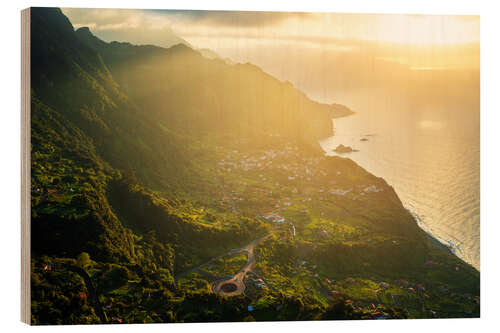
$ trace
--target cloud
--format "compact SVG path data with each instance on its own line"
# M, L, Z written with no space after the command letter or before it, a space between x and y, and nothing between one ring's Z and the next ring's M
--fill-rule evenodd
M442 46L446 44L479 42L479 18L475 16L411 15L377 14L304 13L292 12L226 11L182 10L95 9L74 9L62 9L76 27L87 26L99 37L107 41L127 41L137 44L154 44L167 47L177 43L186 43L185 38L198 47L207 47L207 45L197 45L194 41L213 39L212 44L220 44L224 38L226 41L239 39L238 44L244 43L244 39L266 39L282 42L298 42L316 47L323 45L346 50L345 40L363 40L362 46L371 41L383 41L387 43L400 43L406 50L408 42L421 45Z
M305 19L313 19L318 15L317 13L295 12L272 12L250 11L215 11L193 10L155 10L152 12L159 13L197 24L224 27L267 27L278 24L284 21L292 18Z
M167 47L180 43L188 43L172 31L171 22L167 17L161 17L142 10L124 9L96 9L74 8L62 8L63 13L67 16L75 28L84 27L88 27L98 37L106 41L113 41L130 42L134 44L150 44Z
M288 80L318 100L325 101L339 100L341 92L367 90L382 83L393 88L405 87L409 78L426 75L427 71L412 71L412 69L472 70L475 74L479 68L478 17L413 15L255 12L156 10L81 9L62 9L76 27L87 26L99 37L106 41L125 41L137 44L152 44L167 47L182 42L197 48L209 49L235 62L250 62L282 80ZM452 82L470 79L458 76ZM439 71L435 78L442 78L444 71ZM426 90L420 87L411 91ZM399 95L406 96L408 92L404 91ZM439 84L445 81L435 79Z

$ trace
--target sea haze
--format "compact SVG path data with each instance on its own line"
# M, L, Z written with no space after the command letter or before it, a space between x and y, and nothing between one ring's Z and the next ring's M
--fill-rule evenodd
M341 155L350 158L375 175L383 178L394 187L406 208L414 214L420 226L429 233L451 248L455 254L479 270L480 266L480 169L479 101L475 96L465 99L461 95L459 103L453 102L448 98L443 98L441 102L431 106L419 103L412 103L412 99L401 99L396 95L392 97L389 91L377 91L352 101L357 107L355 115L334 120L335 135L320 142L322 147L328 155L337 155L331 150L340 144L348 145L360 151Z

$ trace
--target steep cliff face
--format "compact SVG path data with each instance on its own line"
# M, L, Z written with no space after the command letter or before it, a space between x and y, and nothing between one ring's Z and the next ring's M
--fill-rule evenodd
M51 254L74 256L83 251L89 252L96 258L108 261L131 260L134 256L132 233L124 227L114 214L107 200L106 191L108 181L124 170L133 170L142 182L161 185L166 189L182 179L194 178L188 155L180 147L177 139L141 115L140 111L121 90L99 54L77 38L71 24L58 8L31 8L31 137L32 235L33 254Z
M58 8L33 8L31 12L32 46L32 93L45 105L49 107L80 130L93 144L99 157L108 163L114 168L122 170L136 170L137 176L144 182L155 183L165 187L176 183L176 179L192 177L189 154L182 147L180 139L170 132L165 131L148 117L145 109L134 103L116 81L99 53L81 41L77 36L71 24ZM161 171L156 167L162 165Z

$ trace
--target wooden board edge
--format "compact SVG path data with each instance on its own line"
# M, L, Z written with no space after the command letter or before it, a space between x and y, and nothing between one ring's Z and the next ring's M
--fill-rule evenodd
M30 153L30 136L31 132L30 111L31 101L30 44L30 7L21 11L21 111L21 321L27 324L31 324L31 285L30 281L31 259L31 228L30 179L31 168Z

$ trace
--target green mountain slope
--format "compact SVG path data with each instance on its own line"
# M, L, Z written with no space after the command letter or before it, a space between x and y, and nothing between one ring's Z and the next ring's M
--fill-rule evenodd
M78 301L77 285L72 261L64 258L75 258L81 253L89 253L92 259L104 266L98 271L105 273L110 262L131 274L154 274L161 270L166 283L170 283L175 268L184 269L249 239L264 229L260 222L251 219L241 226L235 216L225 216L226 220L236 222L223 227L211 226L198 223L190 217L193 207L183 199L167 204L168 200L155 196L151 190L145 190L140 184L148 184L171 196L176 189L199 185L202 167L192 163L189 148L189 138L181 138L141 115L141 110L121 92L99 54L87 47L76 38L72 26L59 9L32 8L32 54L31 152L32 232L32 287L33 291L32 316L34 323L85 323L99 320L85 302L76 308L63 304L67 296ZM73 309L70 313L60 310L65 306Z
M478 299L470 297L479 293L479 272L430 241L401 203L394 190L385 181L370 174L349 159L322 156L316 140L331 134L331 118L351 112L341 105L322 105L308 99L303 93L248 64L232 65L218 59L208 59L184 44L166 48L101 41L84 28L75 31L66 17L56 8L32 8L31 15L32 90L31 105L32 320L34 324L116 323L276 320L406 318L478 316ZM235 273L248 252L245 246L258 240L255 265L244 295L226 297L213 293L213 285ZM269 221L269 213L281 214L286 223ZM396 287L396 280L408 279L406 287ZM257 277L265 280L265 287L256 287ZM378 287L382 283L391 284L391 289ZM426 291L416 287L425 283Z
M133 250L130 246L133 242L131 233L124 228L112 212L104 195L106 183L112 176L113 170L97 156L93 143L82 131L66 120L59 114L39 101L36 96L32 96L31 116L32 128L32 154L31 180L32 212L32 254L40 253L61 255L73 257L84 251L91 253L104 260L125 260L131 258Z
M190 172L196 168L190 168L190 159L188 154L180 148L180 142L177 137L165 132L159 126L142 115L140 109L122 92L99 55L76 38L73 28L64 15L57 9L36 9L32 10L32 88L40 100L80 128L93 142L99 155L114 167L123 170L133 169L143 181L150 183L156 182L165 187L175 184L178 179L185 178L184 172ZM156 167L162 165L161 169Z
M119 84L135 102L144 106L150 117L171 128L192 134L221 131L237 136L258 139L263 135L271 133L300 140L310 145L317 145L316 140L332 134L331 118L338 113L349 112L345 107L338 105L327 105L314 102L290 84L281 82L252 64L240 64L230 65L219 59L207 59L200 53L182 44L167 49L151 46L135 46L128 43L105 43L93 35L88 28L80 28L76 32L81 41L101 54Z

